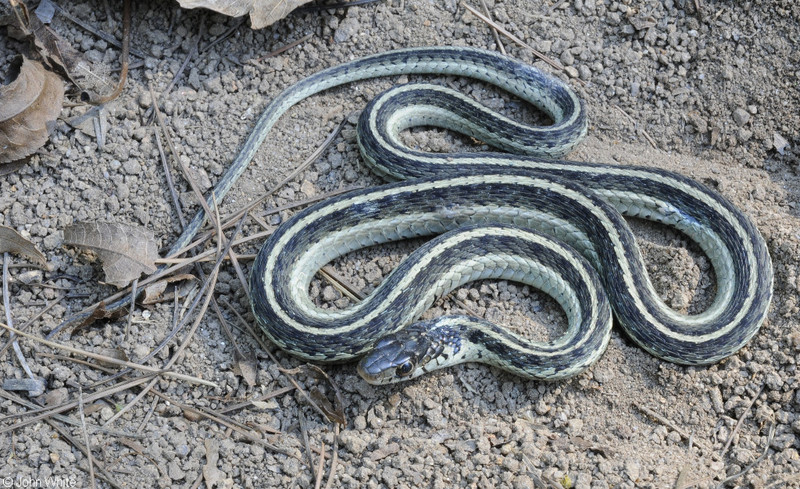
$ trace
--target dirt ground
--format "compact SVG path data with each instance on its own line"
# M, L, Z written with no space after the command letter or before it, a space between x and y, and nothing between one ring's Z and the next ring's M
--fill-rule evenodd
M800 488L800 325L800 166L800 5L793 0L727 2L707 0L580 0L558 1L486 0L486 7L500 26L565 67L559 72L501 35L507 53L566 79L589 106L590 134L571 159L657 166L686 174L716 189L754 218L768 244L775 270L774 298L767 323L745 349L719 364L702 368L679 367L649 356L615 328L608 350L590 370L567 382L530 382L482 365L465 365L390 387L370 387L347 365L322 368L341 391L347 423L339 430L300 393L332 389L308 373L284 374L302 363L269 346L278 363L242 328L236 312L252 323L246 295L232 265L223 264L214 294L239 346L254 355L257 383L251 386L237 373L235 351L216 314L210 308L174 369L213 382L216 388L162 375L140 400L144 383L95 399L109 368L84 365L47 346L24 338L19 345L34 374L46 380L46 395L29 399L24 392L5 393L0 402L0 485L25 488L57 479L75 488L90 486L88 459L76 446L89 444L99 487L312 487L318 479L327 487L700 488ZM117 291L103 283L102 268L76 249L62 245L63 229L72 222L100 220L142 225L153 231L164 251L180 231L149 115L154 91L177 149L202 191L210 189L233 158L266 103L301 77L355 57L407 46L460 45L498 49L492 30L457 1L389 0L358 7L296 13L270 27L252 32L247 23L201 10L181 10L174 2L134 2L132 46L137 52L124 93L102 109L103 147L90 125L75 129L66 122L89 108L74 102L64 109L50 141L21 170L0 177L0 222L30 238L47 256L51 271L30 270L13 258L10 310L20 326L67 291L69 295L34 321L29 331L43 337L67 316ZM257 208L242 230L245 237L274 227L296 210L266 211L345 188L379 183L360 160L353 134L358 113L375 94L409 77L357 83L307 99L283 116L222 206L223 216L241 208L289 175L344 120L344 130L319 160ZM681 235L656 226L634 222L655 286L670 306L683 311L700 311L714 293L713 274L704 255ZM502 323L531 325L531 335L549 336L565 326L565 317L552 300L518 284L489 281L466 286L435 305L429 316L462 310L455 297L479 314ZM122 350L132 362L147 355L172 329L173 303L137 307L126 335L126 318L99 323L55 340L86 351ZM333 264L356 288L368 293L414 244L403 244L353 253ZM88 59L117 68L120 50L61 17L53 27ZM62 7L81 21L121 38L121 1L63 3ZM503 113L524 118L532 115L512 98L466 80L432 79L464 90ZM436 152L473 143L447 131L410 130L407 144ZM80 398L85 398L83 413L71 408L60 418L13 427L36 414L23 401L56 405ZM320 301L346 308L347 300L320 278L310 290ZM3 355L2 380L26 377L11 348ZM194 212L191 191L173 161L169 165L182 203ZM22 45L1 35L0 66L5 66ZM186 336L186 329L148 364L160 368ZM259 240L235 248L242 256L257 252ZM264 56L299 39L301 43L273 57ZM188 64L171 90L164 93L190 54ZM226 417L209 419L190 408Z

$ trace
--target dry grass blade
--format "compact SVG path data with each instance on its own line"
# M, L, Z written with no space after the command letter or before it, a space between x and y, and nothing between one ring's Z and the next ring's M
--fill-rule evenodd
M120 417L126 412L136 405L155 385L158 380L158 377L154 377L139 393L136 397L122 408L117 411L114 415L105 422L104 427L108 427L116 421Z
M184 177L189 184L192 191L205 212L205 216L209 217L211 213L208 203L204 197L199 187L195 181L189 169L181 158L168 132L159 107L155 93L151 85L148 85L149 90L153 104L156 120L163 133L169 149L174 159L180 168Z
M88 452L87 448L82 444L63 427L52 419L44 419L63 439L67 440L88 458ZM113 479L100 462L94 461L97 468L97 474L103 479L112 487L116 489L120 489L122 486ZM0 390L0 396L20 405L30 408L36 408L37 406L31 402L12 394L7 393ZM58 415L52 416L58 420L65 423L75 425L80 425L80 422L64 416ZM114 436L128 436L127 434L119 433L115 433Z
M313 469L314 465L313 455L310 443L307 427L307 423L304 415L302 409L298 409L298 419L304 446L306 450L306 455L308 459L309 468Z
M90 222L86 223L77 223L64 230L64 243L92 250L97 253L103 263L103 268L106 275L106 281L121 288L127 285L143 273L150 274L156 271L155 261L158 257L156 242L152 232L144 228L136 226L105 222Z
M639 411L674 431L687 440L693 440L692 436L684 430L666 418L660 415L648 407L634 403L634 405ZM696 441L695 443L706 453L715 456L712 449L707 444Z
M295 390L295 386L286 386L245 402L234 404L217 411L224 414L247 407L254 404L254 403L263 402Z
M291 450L280 447L264 440L252 432L241 427L231 420L225 417L187 405L167 396L155 389L151 391L160 398L173 404L183 410L187 411L215 422L235 431L240 435L267 448L286 455L298 458L298 454Z
M62 293L57 299L53 301L31 318L19 327L20 331L25 331L41 317L55 306L61 302L66 295L65 293ZM8 340L4 346L0 349L0 358L7 350L15 341L14 336L12 339Z
M301 369L294 369L290 370L281 368L280 363L277 359L271 352L261 335L257 334L252 328L250 324L239 314L237 310L228 303L224 302L229 309L236 315L242 326L261 347L263 351L267 354L272 362L278 366L279 371L286 375L290 382L309 403L313 407L326 418L328 417L327 413L315 402L311 395L304 390L297 382L293 375L295 373L301 371Z
M339 124L329 135L319 148L302 164L284 180L244 209L236 213L225 221L222 228L227 228L247 214L256 206L270 195L275 192L309 166L330 145L341 130L343 124ZM193 262L212 255L214 251L208 251L207 254L199 254L189 261L181 261L176 265L159 271L155 274L141 281L139 286L145 286L165 277ZM66 319L48 334L48 338L53 337L66 327L84 319L100 304L95 304ZM353 190L355 188L347 188L293 204L287 208L293 207L317 201L327 197ZM173 253L170 257L178 256L206 241L211 237L213 233L208 233L186 247ZM123 291L105 298L105 302L109 304L117 300L116 308L121 308L127 305L127 301L118 301L127 293ZM233 241L233 246L268 236L272 231L262 233ZM273 209L272 213L277 212L283 208ZM162 261L162 263L169 263L169 261Z
M15 79L9 84L0 88L0 164L20 159L30 155L47 141L50 128L61 111L64 93L63 84L57 75L46 70L41 63L18 56L11 65L10 76Z
M763 451L759 457L738 473L730 476L720 482L716 489L722 489L727 483L737 479L750 471L764 459L767 455L775 434L776 424L778 424L774 421L770 424L770 428Z
M7 433L51 417L75 408L79 405L77 399L60 405L42 410L35 410L24 414L32 415L32 416L7 427L0 428L0 434ZM141 384L151 379L156 374L152 374L119 383L112 387L88 396L84 398L84 402L89 403L126 390ZM11 418L8 415L5 419Z
M43 380L36 377L30 368L13 334L8 336L15 341L11 343L20 364L31 381L27 389L30 395L34 396L39 395L44 392L44 384ZM11 294L8 285L9 280L8 271L10 256L8 252L3 253L2 278L2 284L3 304L7 323L13 327L13 319L11 311L10 298Z
M257 61L262 61L271 57L274 57L290 49L299 45L313 37L313 34L308 34L302 38L292 42L277 49L257 59Z
M505 55L507 54L505 49L500 38L499 33L496 28L492 27L492 32L495 39L495 42L500 52ZM485 1L486 0L481 0L481 5L483 9L486 16L491 19L491 13Z
M10 252L26 258L32 262L42 266L46 266L46 257L37 249L33 243L25 238L12 228L5 226L0 226L0 253Z

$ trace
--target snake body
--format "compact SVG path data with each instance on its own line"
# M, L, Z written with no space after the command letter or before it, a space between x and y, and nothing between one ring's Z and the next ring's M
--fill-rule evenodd
M265 110L232 167L217 186L224 193L243 170L277 119L295 103L317 92L352 81L381 76L414 73L456 75L479 79L509 92L545 112L554 122L546 127L525 126L488 110L450 89L429 85L401 85L374 99L363 112L356 132L363 155L376 172L396 182L344 194L305 209L282 224L264 244L253 265L250 282L252 310L262 330L279 347L302 358L319 362L342 362L363 356L358 371L370 382L382 383L410 378L435 368L465 361L483 361L528 378L559 379L583 371L604 352L611 325L610 309L632 340L657 357L679 364L710 364L736 352L756 333L766 317L772 293L772 268L765 242L749 218L716 192L682 175L656 169L557 160L571 150L587 132L585 106L566 85L528 65L488 51L455 47L398 50L351 61L308 77L280 94ZM551 342L533 342L481 319L456 315L412 324L435 300L463 283L483 278L501 278L530 284L553 296L565 310L569 325L563 336ZM633 235L622 216L645 218L672 226L697 242L714 266L717 292L713 303L701 314L685 315L668 308L655 292ZM438 235L402 262L367 299L343 311L316 307L307 293L312 279L321 266L350 251L395 240ZM510 153L429 154L408 149L397 140L401 130L418 125L442 126L472 136Z

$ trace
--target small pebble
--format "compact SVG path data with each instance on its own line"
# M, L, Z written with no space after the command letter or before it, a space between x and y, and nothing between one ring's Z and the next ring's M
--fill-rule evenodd
M737 108L733 113L733 118L736 124L741 127L748 123L750 119L750 113L746 110L741 108Z

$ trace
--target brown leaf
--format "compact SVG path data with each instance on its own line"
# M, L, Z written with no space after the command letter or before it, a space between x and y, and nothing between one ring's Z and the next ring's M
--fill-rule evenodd
M61 110L64 93L63 85L59 77L53 73L45 70L41 63L18 56L11 65L16 72L16 78L9 84L0 88L0 163L5 163L20 159L31 154L47 141L49 130Z
M144 454L146 450L142 444L137 441L127 437L121 437L119 440L120 442L133 450L140 455Z
M206 8L233 17L237 17L249 14L252 28L259 29L268 26L285 17L292 11L298 7L312 0L177 0L182 8Z
M225 473L218 469L217 465L219 457L219 443L210 439L205 440L206 457L207 461L203 468L203 474L206 486L207 489L212 489L216 486L221 487L225 477Z
M42 395L36 400L41 404L50 407L56 406L64 403L68 400L69 396L67 389L62 387L56 389L50 390Z
M244 356L239 355L237 351L235 355L235 362L233 368L234 374L242 376L248 385L252 387L256 385L256 379L257 369L255 357L251 354Z
M113 311L108 311L105 306L105 302L100 302L100 303L85 320L75 327L75 331L85 328L102 319L117 319L128 313L123 307Z
M119 348L102 348L95 352L113 359L123 361L129 361L129 358L123 349ZM109 368L117 368L119 364L106 361L98 359L98 363L102 366Z
M64 243L92 250L97 254L102 262L107 282L121 288L126 286L143 273L151 274L156 271L155 261L158 257L155 240L153 233L142 227L115 223L99 222L77 223L64 229Z
M197 279L194 275L188 274L178 274L158 281L145 287L140 304L147 305L151 305L160 302L172 301L177 293L179 299L186 296L194 285ZM173 288L173 292L164 294L169 284L176 284Z
M45 2L41 2L36 11L36 15L30 15L25 4L21 2L15 2L17 7L8 28L10 36L16 39L30 41L41 58L49 68L61 73L83 92L101 90L112 85L107 77L108 67L102 63L91 63L39 17L40 9Z
M46 263L46 257L36 248L34 244L20 235L17 231L12 228L4 226L0 226L0 253L9 252L25 257L31 261L45 267Z
M334 402L332 403L321 390L315 387L309 391L309 396L311 401L318 410L327 417L329 421L345 426L346 424L346 418L344 406L344 399L338 386L320 367L313 364L306 364L293 369L279 369L282 373L293 375L304 373L311 376L328 383L332 388L334 392Z

